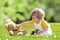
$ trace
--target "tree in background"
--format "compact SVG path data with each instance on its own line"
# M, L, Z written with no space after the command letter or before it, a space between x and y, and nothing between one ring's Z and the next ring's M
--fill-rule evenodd
M5 23L5 19L9 17L10 18L15 22L18 23L20 23L24 21L29 20L31 13L32 9L37 8L42 8L46 13L45 19L50 22L60 22L60 17L59 19L60 15L60 1L58 0L0 0L0 25L3 25Z

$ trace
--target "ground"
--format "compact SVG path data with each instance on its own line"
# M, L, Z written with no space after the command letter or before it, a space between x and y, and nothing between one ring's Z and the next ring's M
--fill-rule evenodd
M16 36L10 36L7 30L4 26L0 26L0 40L60 40L60 23L50 23L51 27L53 33L52 36L38 36L28 35ZM22 28L28 30L29 33L34 27L30 25L29 26L25 26Z

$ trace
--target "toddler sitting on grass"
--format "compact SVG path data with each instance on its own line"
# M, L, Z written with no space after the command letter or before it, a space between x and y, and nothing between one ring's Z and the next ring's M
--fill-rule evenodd
M43 36L52 35L52 30L51 32L50 24L48 24L48 22L44 20L45 14L45 13L42 9L36 8L32 11L31 17L32 15L32 20L24 22L20 24L17 24L17 26L19 26L30 25L30 24L34 25L35 29L30 33L33 35L38 35Z

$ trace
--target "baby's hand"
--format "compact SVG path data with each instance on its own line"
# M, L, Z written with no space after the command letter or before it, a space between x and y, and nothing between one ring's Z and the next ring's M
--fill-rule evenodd
M17 24L16 27L17 29L22 28L21 24Z
M20 27L22 25L18 24L17 23L16 27Z
M41 33L39 32L35 33L38 35Z

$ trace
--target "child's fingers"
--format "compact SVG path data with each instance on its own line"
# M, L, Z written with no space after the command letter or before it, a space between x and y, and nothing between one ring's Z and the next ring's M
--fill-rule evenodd
M42 33L40 32L35 33L38 35Z
M20 27L22 25L18 24L17 23L16 27Z

